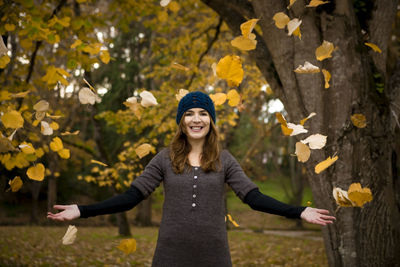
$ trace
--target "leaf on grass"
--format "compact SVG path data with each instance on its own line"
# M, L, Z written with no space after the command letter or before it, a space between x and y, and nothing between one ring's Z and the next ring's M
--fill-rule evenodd
M94 105L96 102L99 103L101 102L101 98L90 89L90 88L85 87L80 90L78 95L80 103L83 104L89 104Z
M329 1L313 0L309 1L311 2L305 7L316 7L320 5L329 3Z
M228 91L227 96L226 94L228 101L229 99L228 104L232 107L233 107L237 106L240 102L241 98L238 92L234 89Z
M332 53L335 49L334 45L331 42L324 40L322 44L315 50L316 59L320 61L322 61L325 59L330 58L332 57Z
M33 180L40 181L41 181L44 179L45 169L44 165L41 163L39 163L35 165L37 166L32 166L29 168L28 169L26 173L29 178Z
M80 131L78 130L77 130L73 132L66 131L60 134L63 136L66 135L78 135Z
M178 94L175 94L176 99L179 101L187 94L189 93L189 91L185 89L179 89Z
M353 183L349 186L348 193L347 191L349 199L350 199L356 206L361 207L365 204L373 200L372 195L372 194L370 189L366 187L362 188L360 183Z
M141 101L141 105L144 107L148 107L158 105L156 98L155 98L151 92L144 90L144 91L140 93Z
M325 170L327 168L331 166L338 158L338 156L336 156L332 158L329 156L327 159L319 163L315 166L315 173L318 174Z
M126 239L122 240L117 248L122 251L127 255L136 251L136 240L132 238L130 239Z
M300 121L300 125L304 125L306 121L316 115L316 114L317 113L313 112L311 113L310 113L308 117L305 118Z
M217 93L215 94L211 94L209 95L212 100L213 101L215 106L221 105L224 104L227 98L227 95L224 93Z
M315 135L311 135L305 139L300 141L304 144L309 144L307 145L311 148L309 149L320 149L324 147L326 143L327 138L328 137L320 134L313 134Z
M40 101L36 103L33 107L34 110L38 112L46 112L49 108L49 103L45 100L40 100Z
M102 166L106 166L107 168L108 165L102 162L92 159L91 162L92 163L97 164Z
M324 77L325 83L325 87L326 89L330 87L329 80L330 82L331 76L330 72L325 69L322 69L322 72Z
M303 74L304 73L316 73L320 72L320 71L319 67L316 66L307 61L305 61L304 65L299 65L294 71L294 72Z
M53 134L53 130L50 126L46 121L41 121L41 133L44 135L51 135Z
M77 232L77 228L73 225L69 225L69 226L65 234L62 239L62 244L65 245L69 245L73 244L76 238Z
M367 43L363 43L367 46L368 46L373 49L373 51L380 53L382 53L382 50L376 45L375 44L366 42Z
M286 14L282 12L277 12L273 17L273 19L275 22L276 27L280 29L284 29L288 23L289 23L290 19Z
M311 152L309 147L305 144L301 142L296 142L296 148L295 153L299 162L307 162L310 156Z
M54 137L50 143L50 149L55 152L57 152L63 149L63 145L62 140L58 137Z
M172 68L185 71L189 71L190 70L189 68L182 65L178 63L174 62L171 64L171 68Z
M23 183L20 177L18 176L17 176L12 180L10 180L8 184L10 185L10 188L12 192L16 192L22 187Z
M242 68L242 64L241 59L239 56L235 55L228 55L221 59L220 60L217 65L216 70L217 76L222 79L226 80L228 84L228 86L237 86L242 82L244 74L244 72Z
M296 18L295 18L291 20L287 23L288 33L288 34L290 37L293 33L293 35L297 35L300 39L301 38L300 27L302 21ZM297 31L299 32L294 32Z
M351 116L351 120L353 124L353 125L359 128L365 128L367 125L366 121L366 117L362 114L354 114Z
M18 111L14 110L11 110L3 115L1 118L1 120L3 124L6 128L10 128L15 129L23 127L24 121L23 117L21 115Z
M154 148L149 144L145 143L146 144L143 144L139 146L135 149L135 151L139 158L142 158L150 153Z
M239 227L239 224L234 220L233 219L231 215L230 214L226 214L228 215L226 216L231 223L236 227ZM226 218L225 219L226 221Z

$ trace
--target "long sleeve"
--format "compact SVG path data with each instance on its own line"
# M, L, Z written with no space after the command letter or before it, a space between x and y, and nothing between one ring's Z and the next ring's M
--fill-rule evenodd
M144 198L144 197L140 190L135 187L136 186L131 185L129 189L123 193L110 198L101 202L90 205L78 205L78 210L79 208L81 218L86 218L94 216L107 214L120 212L125 211L131 209L141 202Z
M258 189L254 189L247 193L243 201L251 207L251 208L255 210L273 214L278 215L284 216L288 218L300 218L301 213L303 212L306 207L298 207L289 205L281 202L271 197L262 194Z

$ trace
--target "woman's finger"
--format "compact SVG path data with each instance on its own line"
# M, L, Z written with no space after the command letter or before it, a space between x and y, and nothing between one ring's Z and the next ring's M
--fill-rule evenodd
M318 213L325 214L329 214L329 211L325 209L315 209Z
M321 215L320 218L327 220L336 220L336 218L332 216Z
M54 205L53 208L59 210L64 210L69 206L65 205Z

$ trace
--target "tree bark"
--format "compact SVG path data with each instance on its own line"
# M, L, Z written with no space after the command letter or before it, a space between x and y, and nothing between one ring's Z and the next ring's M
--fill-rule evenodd
M30 184L30 189L32 197L31 210L30 223L33 224L38 224L39 222L39 202L38 204L39 195L42 183L43 182L31 181Z
M137 214L135 218L135 224L139 226L151 226L152 224L152 208L151 210L152 200L150 195L149 197L141 202L137 207Z
M126 212L121 212L116 214L118 227L120 237L121 236L131 236L131 233L129 223L127 217Z
M398 266L400 262L400 254L397 250L400 246L400 214L394 186L398 186L398 176L393 155L395 136L392 113L389 106L396 99L391 99L390 95L399 95L399 88L388 86L390 72L387 68L387 47L396 10L397 1L375 1L368 30L372 40L363 40L360 25L352 1L335 1L317 8L305 8L306 1L297 0L289 11L285 1L262 0L242 1L202 0L216 11L236 33L245 18L260 18L259 24L262 30L262 35L257 35L257 49L251 53L261 71L284 105L291 122L297 122L313 111L318 114L308 122L309 134L321 133L328 136L327 145L324 149L312 151L310 160L306 164L308 177L317 207L328 209L338 218L334 224L323 228L323 233L328 259L330 266ZM348 186L355 182L360 182L363 187L369 187L373 194L373 201L362 208L338 208L332 195L332 188L337 187L347 190ZM276 12L286 12L290 18L300 18L302 22L301 27L302 39L287 35L286 31L276 28L272 18ZM296 74L292 70L307 61L329 71L332 76L329 89L324 89L324 80L322 74ZM321 62L316 60L315 50L325 40L332 42L337 48L331 57ZM315 174L314 169L315 164L337 153L340 159L332 166L320 174ZM363 113L367 119L367 128L359 129L352 125L350 116L356 113ZM365 41L378 43L384 52L378 55L364 45ZM385 84L384 93L378 92L374 75L381 75ZM250 3L253 8L244 11ZM247 16L253 12L254 16Z

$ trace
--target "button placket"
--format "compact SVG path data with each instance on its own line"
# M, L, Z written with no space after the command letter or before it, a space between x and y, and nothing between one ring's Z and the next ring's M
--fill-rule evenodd
M197 205L195 199L196 201L197 193L198 176L198 167L194 167L193 176L193 184L192 189L193 187L192 194L192 208L195 208Z

